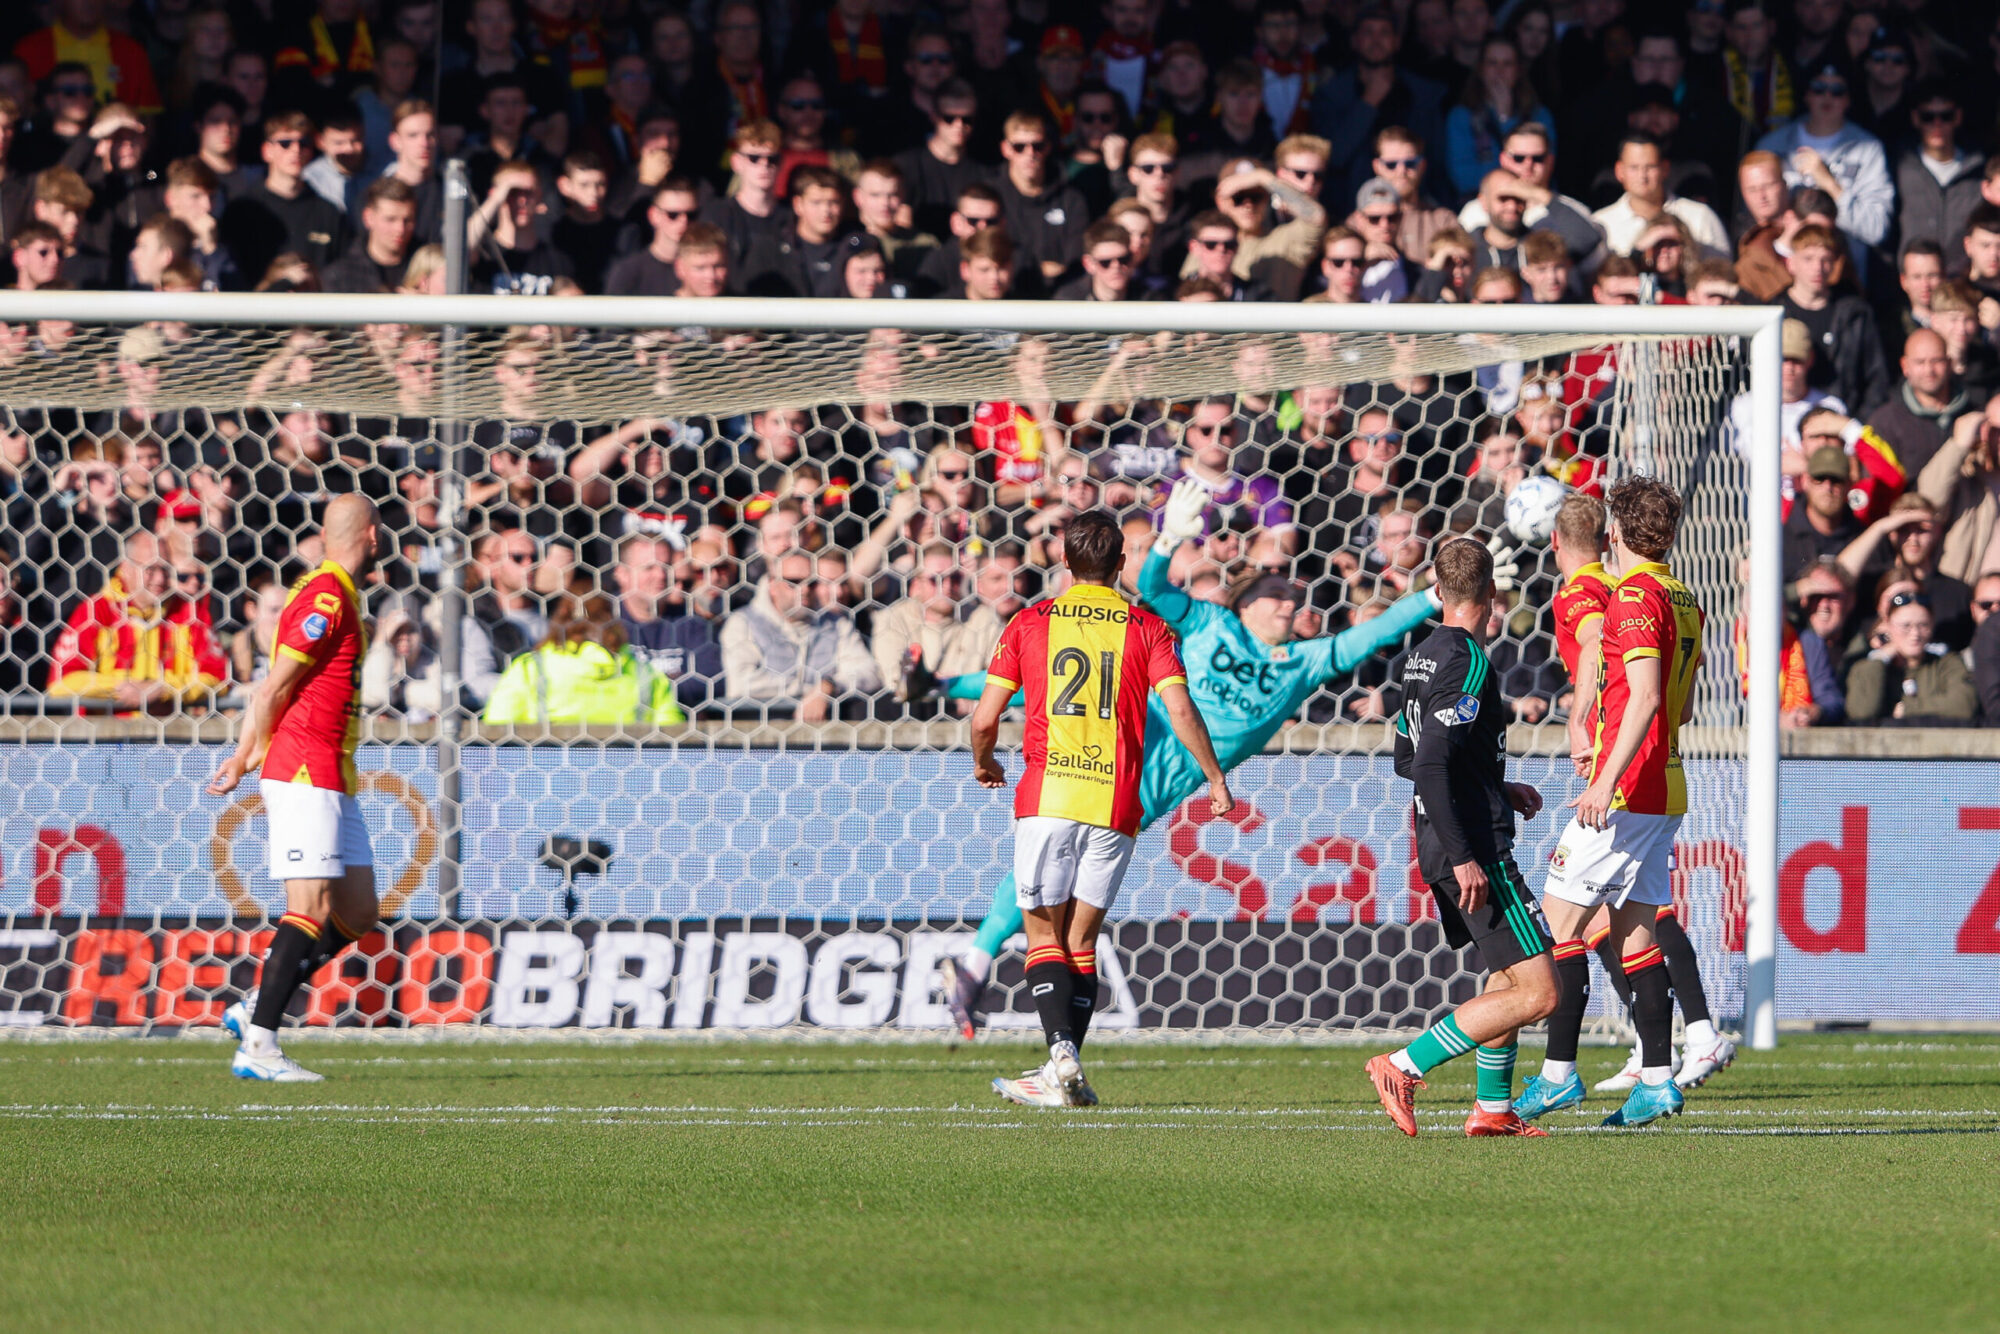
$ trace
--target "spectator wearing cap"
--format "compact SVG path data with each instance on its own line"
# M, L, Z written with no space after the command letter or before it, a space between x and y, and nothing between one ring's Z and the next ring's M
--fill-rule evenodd
M1236 277L1261 283L1279 300L1296 300L1305 274L1319 253L1321 238L1326 230L1326 213L1318 201L1251 159L1237 159L1225 164L1218 176L1214 194L1216 208L1236 226L1238 246L1231 268ZM1272 227L1273 196L1290 216L1290 220ZM1182 276L1194 276L1192 255L1183 267ZM1306 139L1306 150L1317 148L1317 141Z
M1922 84L1908 101L1908 127L1895 135L1907 141L1896 157L1893 174L1898 202L1897 223L1898 244L1905 252L1913 242L1928 241L1942 247L1956 247L1982 197L1987 159L1977 148L1966 148L1957 141L1964 117L1958 99L1942 80Z
M804 166L791 173L789 204L793 222L788 233L760 235L753 244L743 265L743 287L752 295L831 297L844 295L844 257L858 239L844 223L847 188L841 178L828 167Z
M1067 138L1074 128L1077 92L1082 83L1086 68L1086 53L1081 31L1067 24L1055 23L1043 29L1036 60L1038 78L1037 101L1053 125L1053 132L1059 137Z
M1415 287L1419 265L1403 252L1399 244L1404 218L1404 203L1387 181L1372 179L1357 192L1357 206L1343 229L1361 239L1365 264L1359 299L1368 302L1391 302L1404 300Z
M1889 398L1891 386L1874 313L1859 295L1834 290L1835 269L1843 248L1837 233L1818 225L1807 225L1794 232L1785 264L1793 281L1779 300L1788 317L1802 322L1811 336L1816 354L1810 373L1811 383L1841 398L1851 409L1864 416Z
M1894 394L1869 417L1868 425L1889 444L1909 477L1918 476L1948 438L1952 424L1967 411L1984 406L1985 394L1974 397L1961 383L1952 368L1943 338L1930 329L1918 329L1906 337L1899 366L1903 378Z
M1917 491L1936 507L1946 525L1939 570L1968 583L1985 572L2000 567L2000 401L1990 401L1983 412L1968 413L1954 424L1952 435L1917 477Z
M1877 23L1859 62L1860 84L1850 118L1887 145L1906 136L1915 98L1917 54L1907 29L1892 21ZM1824 69L1825 57L1803 67Z
M1400 20L1388 6L1372 6L1359 13L1348 41L1354 63L1327 76L1313 93L1309 114L1312 133L1330 142L1327 189L1333 199L1350 198L1371 175L1383 176L1377 160L1386 156L1377 136L1391 127L1402 127L1410 137L1394 144L1396 162L1412 155L1421 161L1427 144L1443 144L1445 87L1398 64L1402 42ZM1405 239L1404 255L1414 258L1422 254L1430 237L1423 235ZM1406 190L1400 190L1407 209L1415 209L1420 168ZM1414 155L1402 151L1414 145Z
M1730 253L1727 233L1713 210L1698 201L1673 195L1667 187L1672 165L1663 146L1653 135L1630 131L1620 140L1613 175L1624 193L1613 203L1592 213L1592 219L1603 233L1609 253L1630 256L1649 225L1663 213L1671 214L1687 226L1690 235L1706 256L1727 257Z
M1971 672L1961 655L1944 651L1933 645L1934 617L1921 594L1909 585L1890 594L1880 634L1881 644L1849 669L1846 686L1847 717L1855 723L1926 725L1961 725L1974 721L1980 705Z
M1521 221L1525 231L1547 230L1561 237L1568 250L1572 270L1582 277L1594 272L1606 254L1604 234L1583 203L1555 191L1553 184L1556 164L1552 137L1539 121L1528 121L1515 128L1502 142L1497 168L1519 182L1514 190L1527 204ZM1458 222L1468 233L1477 235L1489 220L1481 198L1473 198L1459 211Z
M1853 83L1845 65L1829 61L1805 74L1805 116L1764 136L1756 147L1776 154L1785 163L1786 179L1794 188L1817 187L1833 197L1837 205L1836 223L1858 256L1883 243L1895 218L1895 191L1882 141L1848 119Z
M1074 189L1061 183L1053 168L1054 143L1048 121L1039 111L1016 111L1004 120L1001 144L1006 169L994 180L1010 237L1037 266L1044 282L1052 282L1080 257L1083 234L1089 220L1082 196Z
M2000 576L2000 569L1982 575L1974 587L1972 611L1975 627L1973 642L1968 651L1975 684L1980 700L1983 719L1987 726L2000 726L2000 613Z
M1813 449L1807 457L1802 489L1804 503L1793 503L1784 521L1784 574L1788 583L1795 580L1806 567L1822 557L1835 558L1864 531L1849 505L1850 465L1846 451L1836 444L1825 444Z
M692 710L702 706L722 684L722 661L718 625L727 600L693 597L696 573L687 557L690 545L677 525L641 527L620 541L611 580L618 594L618 609L627 645L644 664L671 681L680 706Z

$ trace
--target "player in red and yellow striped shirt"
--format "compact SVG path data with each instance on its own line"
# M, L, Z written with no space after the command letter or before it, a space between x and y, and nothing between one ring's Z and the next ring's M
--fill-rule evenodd
M223 1023L242 1040L231 1067L239 1077L280 1082L312 1082L321 1078L282 1055L275 1033L293 996L318 968L375 925L378 909L369 836L356 796L358 784L352 758L358 738L358 687L368 639L356 584L372 567L380 542L379 516L372 502L356 494L331 500L324 517L325 562L296 584L280 618L270 669L245 712L237 749L208 785L209 794L224 795L235 789L249 769L262 763L261 797L268 822L271 876L284 882L287 910L274 933L253 1001L230 1006Z
M1050 1062L1016 1080L995 1079L995 1091L1025 1105L1051 1107L1095 1103L1078 1056L1096 1000L1095 945L1103 918L1116 899L1142 817L1139 781L1149 693L1158 691L1173 729L1209 782L1214 815L1225 815L1235 806L1202 717L1190 697L1175 640L1161 618L1127 603L1114 589L1123 561L1123 534L1108 513L1092 510L1072 520L1064 533L1064 559L1075 582L1070 591L1017 613L1002 635L971 725L975 775L983 787L1002 788L1007 779L994 754L1001 714L1017 689L1025 695L1024 772L1016 792L1015 882L1029 944L1026 978L1049 1044Z

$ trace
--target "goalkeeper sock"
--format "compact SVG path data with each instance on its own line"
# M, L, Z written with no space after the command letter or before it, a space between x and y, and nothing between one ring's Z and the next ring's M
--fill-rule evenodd
M1589 973L1586 948L1580 940L1557 943L1553 951L1560 989L1557 1009L1547 1022L1547 1051L1541 1074L1543 1081L1555 1084L1565 1083L1574 1075L1581 1028L1589 997Z
M1421 1077L1437 1066L1473 1050L1476 1045L1460 1028L1454 1015L1447 1015L1445 1019L1428 1029L1402 1051L1393 1054L1391 1059L1400 1068Z
M1016 898L1015 877L1010 871L999 883L994 892L992 903L976 932L972 951L963 961L964 966L983 982L990 974L991 962L1004 948L1008 940L1023 927L1023 915Z
M1073 956L1074 969L1071 974L1072 992L1070 1007L1070 1026L1074 1040L1080 1049L1084 1044L1099 994L1099 980L1097 975L1094 948L1077 951Z
M1664 909L1654 924L1656 941L1662 950L1674 997L1686 1022L1691 1039L1696 1023L1708 1025L1711 1018L1700 973L1696 951L1684 928L1671 909ZM1708 1040L1713 1041L1712 1024L1706 1031Z
M1512 1081L1518 1053L1518 1041L1503 1047L1479 1046L1476 1050L1476 1104L1482 1110L1500 1113L1512 1109Z
M1073 979L1068 960L1061 946L1051 945L1030 949L1025 978L1043 1027L1046 1041L1051 1048L1058 1042L1076 1040L1071 1027Z
M1672 1000L1670 984L1661 949L1655 944L1623 958L1622 963L1633 989L1633 1022L1640 1038L1642 1081L1649 1084L1663 1083L1669 1075L1672 1056L1671 1040Z
M322 934L320 924L302 914L287 913L280 919L262 967L258 995L252 1018L252 1026L274 1033L281 1024L284 1013L301 981L301 966L316 950Z

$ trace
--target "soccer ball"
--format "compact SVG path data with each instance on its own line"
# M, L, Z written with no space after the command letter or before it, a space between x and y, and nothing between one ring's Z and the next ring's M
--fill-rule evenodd
M1518 484L1505 502L1504 513L1506 526L1515 537L1525 543L1545 542L1554 531L1558 511L1569 493L1569 489L1559 480L1545 474L1529 476Z

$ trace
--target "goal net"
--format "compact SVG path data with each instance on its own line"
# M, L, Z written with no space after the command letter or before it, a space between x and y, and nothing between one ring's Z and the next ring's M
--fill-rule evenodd
M1631 471L1665 477L1688 502L1674 564L1708 614L1674 890L1718 1018L1733 1026L1753 1003L1755 857L1739 624L1749 563L1754 312L1663 308L1075 306L486 298L61 297L0 310L0 461L6 485L5 872L0 888L0 1024L43 1028L208 1026L249 985L282 904L254 784L225 799L203 794L266 662L286 586L320 558L317 522L330 497L360 491L381 507L391 546L362 589L374 636L362 674L361 800L371 828L384 920L295 1004L306 1026L944 1032L938 961L967 948L1009 860L1011 803L972 782L957 677L976 678L1008 613L1058 587L1055 553L1068 515L1107 505L1143 551L1167 485L1192 470L1214 490L1205 537L1175 557L1174 580L1214 602L1248 569L1280 569L1307 588L1298 635L1335 634L1427 582L1428 552L1445 535L1500 533L1508 493L1536 474L1594 493ZM1409 794L1391 768L1399 645L1324 686L1231 781L1242 805L1224 821L1192 803L1147 830L1106 931L1104 1031L1303 1035L1419 1028L1478 989L1477 958L1448 947L1413 864ZM1514 717L1515 776L1541 787L1552 809L1521 830L1519 860L1537 889L1575 779L1563 722L1574 705L1552 641L1553 556L1522 547L1520 587L1493 610L1492 657ZM585 726L553 721L595 689L550 667L553 633L597 637L641 692ZM1032 1027L1017 941L996 965L992 1027Z

